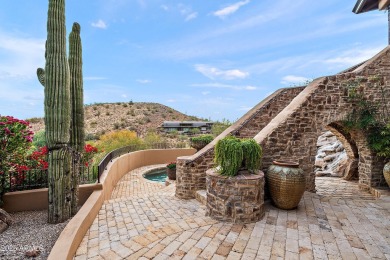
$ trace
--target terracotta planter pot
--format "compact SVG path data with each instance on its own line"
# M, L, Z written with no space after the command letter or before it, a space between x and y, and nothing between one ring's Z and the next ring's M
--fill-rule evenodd
M390 187L390 162L386 163L383 169L383 174L386 181L389 187Z
M305 190L306 180L303 171L299 167L298 163L283 161L274 161L272 166L271 164L266 175L267 180L272 200L277 207L283 209L293 209L297 207L300 201Z
M172 169L168 168L166 168L166 172L167 172L168 179L172 180L176 180L176 168Z

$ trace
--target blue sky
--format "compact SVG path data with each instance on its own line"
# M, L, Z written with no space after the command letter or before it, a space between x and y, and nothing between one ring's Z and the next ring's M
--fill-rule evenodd
M351 12L356 0L329 0L323 1L301 0L290 1L284 0L185 0L181 1L165 0L100 0L88 1L66 0L67 29L69 34L73 21L80 22L82 29L84 72L84 100L87 105L96 102L156 102L167 105L185 113L215 120L225 118L231 120L237 119L268 95L280 88L297 85L307 80L336 73L371 57L387 45L387 13L378 11L357 15ZM44 67L44 44L46 37L47 1L39 0L3 0L0 9L0 114L15 116L22 119L43 116L43 89L34 75L38 67Z

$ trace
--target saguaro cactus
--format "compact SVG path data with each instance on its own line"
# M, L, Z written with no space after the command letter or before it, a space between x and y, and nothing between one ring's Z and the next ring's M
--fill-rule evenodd
M73 153L72 187L72 215L77 212L78 202L78 184L79 180L81 156L84 146L84 119L83 96L83 86L82 63L82 47L80 35L80 25L77 23L73 23L72 31L69 36L69 59L70 77L71 105L72 109L70 143Z
M71 116L70 101L70 74L66 51L65 3L65 0L49 0L48 20L47 23L46 59L45 70L41 69L37 71L39 80L44 86L45 99L44 103L45 117L45 133L46 141L49 151L49 167L48 171L49 189L49 194L48 223L57 223L62 222L71 217L71 153L68 146L70 137L69 133Z

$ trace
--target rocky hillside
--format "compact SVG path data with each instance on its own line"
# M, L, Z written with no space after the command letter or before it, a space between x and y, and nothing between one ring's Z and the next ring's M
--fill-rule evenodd
M150 129L156 129L165 121L176 121L197 120L201 119L192 116L188 116L173 109L167 106L156 103L133 102L123 103L117 102L119 103L101 103L85 106L85 127L88 140L114 130L125 129L136 131L138 134L143 135ZM33 132L36 132L44 129L44 125L43 118L33 118L27 120L31 122Z

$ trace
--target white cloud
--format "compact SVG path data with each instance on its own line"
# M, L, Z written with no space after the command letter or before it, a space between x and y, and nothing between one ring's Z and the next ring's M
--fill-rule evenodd
M203 64L196 64L195 67L196 70L205 76L211 79L222 79L226 80L243 79L249 76L249 73L247 72L242 71L238 69L228 70L223 70Z
M194 12L190 13L190 14L186 16L185 21L189 21L196 18L198 15L198 13L197 12Z
M201 94L203 95L207 95L211 93L210 91L202 91Z
M127 95L126 94L122 94L121 97L123 98L127 98Z
M300 76L288 75L284 77L283 76L281 83L286 85L291 84L304 84L306 82L311 80L311 79L304 77Z
M176 102L176 100L174 99L168 99L167 102L172 103Z
M45 63L44 52L45 54L45 39L35 39L11 35L0 31L0 55L1 59L0 68L0 79L12 78L15 79L31 79L36 77L36 70L38 66L44 67Z
M142 84L146 84L151 83L151 80L147 79L140 79L136 80L138 83Z
M349 50L342 53L337 57L331 58L324 61L327 63L341 65L346 67L356 65L362 62L371 58L375 55L382 49L381 47L377 47L364 49L360 47L361 48L354 48L353 50Z
M107 24L101 19L100 18L97 22L93 22L92 21L91 26L102 29L106 29L107 28Z
M87 77L82 78L86 81L92 81L105 80L108 78L104 77L98 77L94 76L91 76Z
M251 0L246 0L242 1L232 4L214 12L213 15L223 19L224 18L236 12L241 7L251 2L249 1Z
M178 4L178 9L181 15L185 17L185 20L186 22L191 20L197 18L198 14L197 12L193 11L191 6L183 5L185 4Z
M166 5L162 5L160 6L164 11L168 11L169 9L170 8Z
M251 107L246 106L242 106L237 110L240 111L248 111L253 108Z
M245 90L252 91L258 89L257 87L253 86L248 86L232 85L219 83L213 82L215 83L209 83L195 84L191 84L192 87L212 88L221 88L237 90ZM206 91L201 93L204 94L203 95L209 94L211 92ZM205 94L202 93L207 93Z
M254 86L247 86L246 85L245 90L257 90L258 88Z

